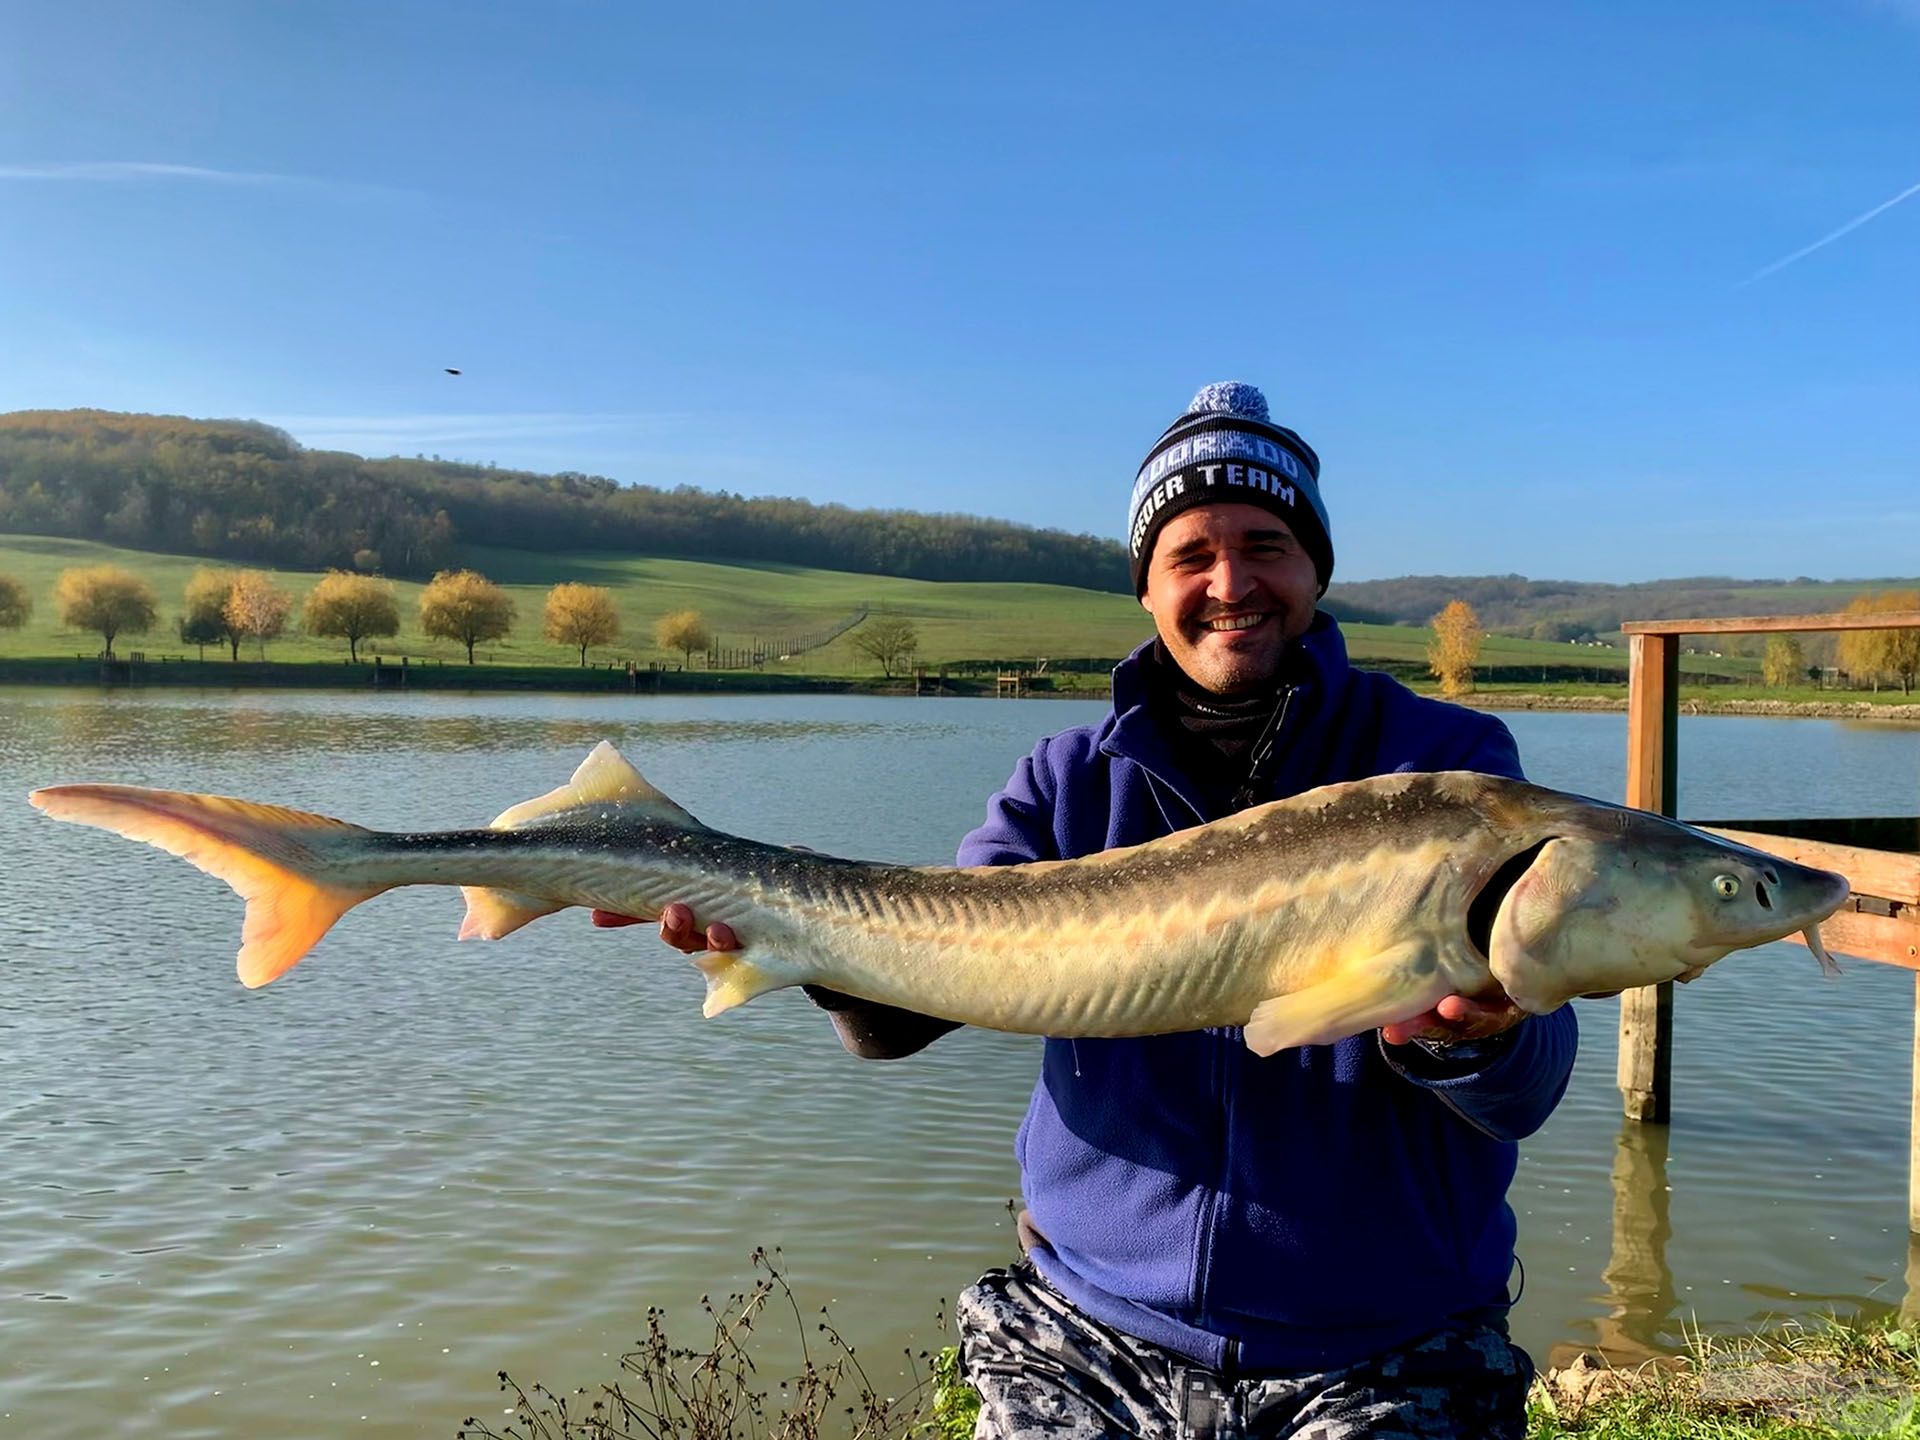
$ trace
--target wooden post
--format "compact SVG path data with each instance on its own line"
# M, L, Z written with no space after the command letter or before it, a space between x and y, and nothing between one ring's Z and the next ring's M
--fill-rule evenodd
M1909 1229L1911 1235L1920 1234L1920 973L1916 973L1916 1001L1913 1078L1910 1129ZM1910 1264L1909 1279L1914 1279L1913 1268Z
M1635 634L1631 637L1626 804L1670 816L1676 809L1678 634ZM1620 1001L1620 1027L1617 1078L1627 1118L1665 1124L1671 1115L1672 983L1623 992Z

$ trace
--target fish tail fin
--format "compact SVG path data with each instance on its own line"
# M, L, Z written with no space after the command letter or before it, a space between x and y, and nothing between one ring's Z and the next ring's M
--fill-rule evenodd
M711 1018L770 990L780 988L793 982L774 975L745 959L743 950L705 952L694 956L693 961L705 977L707 988L702 1015Z
M236 968L241 982L252 989L272 981L298 962L348 909L391 887L347 884L327 875L332 863L319 840L372 833L346 822L292 809L215 796L108 785L68 785L36 790L29 802L55 818L105 829L161 848L223 880L248 903Z
M565 904L501 889L472 886L461 886L467 909L459 933L460 940L476 938L495 940L502 938L534 920L566 908Z

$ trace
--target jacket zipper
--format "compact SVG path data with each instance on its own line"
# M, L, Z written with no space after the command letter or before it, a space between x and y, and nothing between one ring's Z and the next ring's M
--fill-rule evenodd
M1197 1258L1195 1296L1197 1313L1204 1323L1211 1300L1211 1276L1214 1227L1222 1193L1230 1176L1231 1113L1237 1072L1236 1058L1229 1053L1231 1043L1220 1037L1215 1047L1216 1091L1220 1108L1220 1171L1216 1185L1205 1195L1199 1231L1203 1251ZM1283 688L1280 703L1255 745L1247 777L1234 795L1227 813L1235 813L1258 802L1262 789L1271 786L1269 774L1297 686L1290 684ZM1224 1362L1229 1371L1238 1362L1239 1338L1230 1336L1226 1338Z

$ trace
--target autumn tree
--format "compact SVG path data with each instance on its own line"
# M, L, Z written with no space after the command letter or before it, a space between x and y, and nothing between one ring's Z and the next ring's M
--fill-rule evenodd
M1765 685L1774 688L1782 688L1804 681L1807 669L1805 654L1799 638L1789 634L1774 634L1768 639L1762 664L1762 675Z
M257 642L261 659L265 659L265 642L282 634L292 606L292 595L274 584L271 577L263 571L247 570L235 574L223 611L230 632Z
M912 622L904 616L882 614L871 617L852 632L852 645L880 664L885 678L892 678L896 668L904 669L917 650L918 642L917 632Z
M111 658L114 639L121 634L142 634L151 630L157 619L157 607L153 591L143 579L122 568L110 565L68 568L57 579L53 597L64 627L95 632L102 635L106 655Z
M712 632L698 610L684 609L664 615L654 626L654 637L657 647L663 650L677 650L682 653L684 662L690 664L691 654L695 651L709 648L713 642Z
M1440 682L1443 695L1454 698L1473 691L1473 667L1479 656L1485 633L1472 606L1465 601L1456 599L1448 603L1430 622L1432 633L1427 650L1429 669Z
M311 636L349 639L350 661L357 663L357 645L361 639L395 636L400 625L397 604L392 585L382 579L330 569L307 596L302 611L302 628Z
M612 643L620 634L621 622L609 589L569 582L553 586L546 599L543 632L546 639L554 643L579 647L581 667L586 665L588 647Z
M199 645L221 642L229 647L232 659L237 661L240 644L246 634L234 626L227 614L227 603L239 571L202 566L189 578L183 597L185 609L180 621L182 641Z
M1920 678L1920 629L1847 630L1838 634L1838 662L1855 680L1868 679L1876 693L1883 678L1899 682L1904 693L1911 693L1916 678ZM1858 595L1842 613L1854 615L1920 612L1920 591L1893 591Z
M1885 632L1873 630L1850 630L1837 633L1836 641L1837 663L1856 685L1865 680L1870 681L1877 692L1881 672L1880 653ZM1875 597L1869 593L1862 593L1849 602L1842 613L1852 615L1871 613L1875 607Z
M17 629L22 627L31 615L32 605L29 593L24 585L9 577L0 574L0 629Z
M478 642L507 638L515 618L515 605L503 588L473 570L439 571L421 593L419 607L421 629L430 637L450 639L465 645L469 664L474 664L474 648Z
M1916 680L1920 675L1920 629L1906 629L1842 632L1841 645L1843 657L1847 654L1849 641L1857 652L1857 671L1872 673L1876 691L1881 677L1898 682L1904 694L1911 694ZM1895 613L1920 613L1920 592L1908 590L1883 592L1861 596L1848 606L1848 613L1886 614ZM1843 658L1845 668L1856 669L1856 665Z

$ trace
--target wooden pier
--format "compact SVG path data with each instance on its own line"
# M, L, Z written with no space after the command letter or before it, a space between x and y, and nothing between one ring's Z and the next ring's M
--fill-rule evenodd
M1920 971L1920 817L1880 816L1842 819L1736 819L1688 822L1783 858L1836 871L1848 877L1853 893L1845 907L1820 927L1828 948L1860 959ZM1874 629L1920 629L1920 611L1633 622L1621 626L1631 643L1626 804L1671 816L1676 808L1679 641L1684 634L1803 633ZM1628 1119L1663 1124L1671 1114L1672 983L1625 992L1621 997L1618 1081ZM1909 1232L1920 1232L1920 976L1917 972L1910 1140Z

